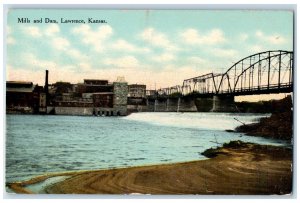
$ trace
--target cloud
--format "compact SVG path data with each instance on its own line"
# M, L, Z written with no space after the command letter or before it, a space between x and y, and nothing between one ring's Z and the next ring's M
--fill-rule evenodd
M83 77L78 70L79 65L75 64L63 64L56 61L48 60L41 59L35 55L31 53L25 53L20 56L20 60L22 61L22 67L14 67L8 63L7 68L7 72L9 72L6 77L10 80L17 80L32 81L36 83L43 84L44 82L44 78L45 70L49 70L49 77L51 82L62 81L68 81L69 79L73 80L72 76L73 77L78 78Z
M45 30L45 35L50 36L54 36L60 32L60 29L58 25L56 24L52 24L48 26Z
M175 56L175 55L168 53L163 53L163 54L153 57L152 59L157 62L168 62L176 59Z
M104 41L110 37L113 33L113 29L108 25L103 25L98 27L98 29L94 30L93 31L89 25L81 25L77 27L75 27L72 31L73 33L81 36L82 37L82 41L84 44L93 46L96 51L101 52L104 50Z
M164 68L159 71L154 71L156 70L150 69L145 71L145 75L143 78L142 75L139 78L138 75L143 73L139 72L135 74L136 78L129 77L129 81L139 82L147 84L147 89L149 88L154 89L155 87L155 82L156 84L156 89L169 87L177 85L182 85L183 80L185 79L194 77L205 74L206 72L201 71L196 65L185 65L181 66L174 64L169 64L165 66L164 67ZM151 84L151 88L150 86L149 84Z
M24 69L24 65L22 68L18 67L15 67L9 64L7 64L6 67L6 80L9 81L33 81L34 83L38 83L43 84L43 82L42 78L44 78L42 74L38 73L38 71L34 71L29 69L29 68Z
M60 37L56 37L52 39L52 45L55 49L60 50L67 50L69 48L70 44L69 40L65 39L67 38Z
M214 29L206 33L199 33L198 30L191 28L190 28L186 30L180 35L185 43L193 45L212 45L225 42L226 40L224 36L223 31L219 29Z
M23 27L23 32L26 34L31 36L32 37L40 37L44 36L53 37L59 33L60 31L60 30L59 26L55 24L52 24L43 29L38 28L40 27L34 26Z
M51 45L54 49L59 51L63 51L63 53L75 59L82 60L86 60L86 56L85 56L78 50L72 47L71 43L67 38L63 37L60 36L60 30L59 26L55 24L51 24L44 29L42 30L40 30L40 34L47 38L51 44Z
M131 56L123 56L125 57L116 58L112 58L104 59L104 61L103 61L105 65L111 65L120 68L129 68L138 67L140 66L139 62L135 57Z
M59 26L55 24L53 24L46 27L46 28L42 30L37 27L33 26L28 27L23 30L24 31L28 31L28 35L39 37L44 36L47 41L51 42L50 45L56 50L60 51L64 51L64 53L74 58L81 60L86 59L86 57L80 53L81 52L74 48L72 48L71 43L67 38L59 36L60 30ZM7 43L10 44L16 43L14 42L16 41L12 38L8 38Z
M147 28L139 35L141 39L142 39L153 46L163 48L169 51L177 51L180 49L175 45L171 43L171 42L165 34L158 31L153 28Z
M30 81L34 83L35 84L44 85L45 81L45 70L48 69L49 71L49 84L54 83L58 81L75 82L79 82L83 80L82 75L79 73L74 71L70 71L70 69L74 69L74 66L70 65L62 66L60 65L52 68L44 67L37 70L32 68L31 66L27 66L17 67L12 66L8 64L6 67L7 69L6 73L6 77L7 81Z
M251 47L250 45L249 51L250 49L251 53L256 53L260 52L265 51L265 47L264 49L261 45L252 45Z
M32 37L36 37L38 38L44 36L51 37L55 37L60 31L60 30L59 26L55 24L52 24L43 29L38 28L40 27L34 26L23 27L23 32L28 35L30 35Z
M67 50L66 53L68 55L72 57L73 58L80 60L87 60L88 57L85 55L84 55L78 50L74 48L71 48Z
M189 62L199 64L203 64L208 62L204 59L200 57L198 57L192 56L194 57L189 57L188 60Z
M23 28L23 32L28 35L33 36L31 37L37 38L41 37L43 35L39 27L35 26L27 26Z
M255 37L261 38L265 35L261 32L263 31L258 30L259 31L256 31L255 35L257 36Z
M256 38L257 38L262 41L266 42L273 45L278 45L286 43L287 40L282 36L279 34L266 35L266 34L259 30L255 33Z
M103 69L103 65L99 64L99 66L93 66L88 62L80 62L77 64L59 64L59 62L54 61L42 60L32 54L24 54L21 59L27 62L20 68L8 66L8 80L17 80L32 81L41 85L44 85L45 69L49 69L49 82L52 83L59 81L67 81L73 83L82 82L84 78L96 78L100 76L111 81L114 81L118 75L125 76L126 81L130 84L137 83L146 84L148 89L154 89L156 84L157 89L161 87L163 88L181 84L184 79L193 77L204 74L205 72L201 71L197 65L185 65L181 66L176 64L166 64L157 71L157 67L154 67L147 64L142 64L133 56L126 56L118 58L114 58L106 59L105 62L111 68Z
M239 38L239 41L243 41L243 42L247 40L249 37L249 35L245 33L241 33L243 34L240 34L238 38Z
M15 44L16 44L16 42L15 38L11 36L12 34L12 30L10 26L7 26L6 29L6 43L10 45Z
M150 49L148 48L141 48L134 45L130 43L125 40L121 39L118 40L114 43L113 43L111 47L116 50L132 52L144 52L149 53L150 51Z
M85 63L81 62L83 63L79 63L80 72L87 72L92 70L92 68L90 64L89 63Z
M51 44L53 48L59 51L63 51L63 53L73 58L73 59L82 60L87 60L87 56L82 54L78 49L74 48L73 49L69 40L63 37L54 37L52 38L52 42Z
M38 59L34 54L30 53L24 53L23 55L22 53L21 60L25 61L24 62L24 65L27 66L28 66L32 69L52 69L58 66L57 65L55 62L51 61Z
M225 49L215 48L211 51L215 56L219 57L228 58L226 57L231 58L236 58L237 55L238 57L238 52L236 50L230 49Z

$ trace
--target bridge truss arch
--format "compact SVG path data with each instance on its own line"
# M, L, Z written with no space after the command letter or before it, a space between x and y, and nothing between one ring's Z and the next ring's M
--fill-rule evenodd
M289 92L292 90L293 78L293 52L280 50L275 51L271 51L261 52L244 58L237 62L233 65L223 74L217 90L215 94L224 94L243 95L254 94L259 92L263 93L282 92Z

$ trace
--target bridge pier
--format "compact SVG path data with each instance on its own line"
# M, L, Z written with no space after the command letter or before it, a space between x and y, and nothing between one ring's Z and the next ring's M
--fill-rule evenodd
M177 104L177 111L175 112L179 112L180 111L180 107L181 99L179 96Z
M167 98L157 98L159 99L155 99L154 106L154 112L166 112L168 107L169 109L170 107L169 108L168 105Z
M178 102L179 98L167 98L166 103L166 112L177 112L178 106Z
M148 106L145 106L144 111L155 112L236 112L237 110L235 106L234 100L234 96L222 95L213 96L204 98L175 97L176 98L157 98L147 99L144 103Z
M168 113L169 109L169 97L166 102L166 110Z
M213 108L210 110L213 112L236 112L237 110L234 103L234 96L228 95L217 95L213 96Z
M195 104L197 108L197 111L200 112L210 112L213 108L213 97L209 97L207 98L195 98Z
M177 112L197 112L197 108L195 104L194 99L192 98L186 97L188 98L183 97L181 98L179 97L178 99Z

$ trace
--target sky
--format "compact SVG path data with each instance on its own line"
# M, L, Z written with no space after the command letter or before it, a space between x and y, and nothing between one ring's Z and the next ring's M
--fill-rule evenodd
M45 76L45 70L49 69L49 82L65 81L73 83L79 83L86 79L107 79L112 82L116 80L118 76L124 76L126 81L130 84L146 84L148 89L162 88L182 84L183 80L189 78L212 72L217 73L224 73L232 64L245 57L262 51L273 50L293 51L293 12L289 11L253 10L96 10L30 9L10 9L7 15L6 38L6 80L29 81L43 85ZM82 20L86 23L62 23L61 20ZM104 23L88 23L89 18L106 21ZM30 23L18 23L18 18L28 18ZM57 21L57 23L45 23L46 18ZM33 22L42 18L42 23Z

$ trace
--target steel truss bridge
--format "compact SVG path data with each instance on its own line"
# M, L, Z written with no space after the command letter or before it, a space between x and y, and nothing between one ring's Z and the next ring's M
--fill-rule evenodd
M224 73L210 73L196 77L187 79L183 81L183 84L157 90L157 96L182 96L194 94L205 97L216 95L230 95L234 96L245 95L278 93L288 93L293 91L293 52L289 51L277 50L275 51L267 51L258 53L245 57L234 64Z

